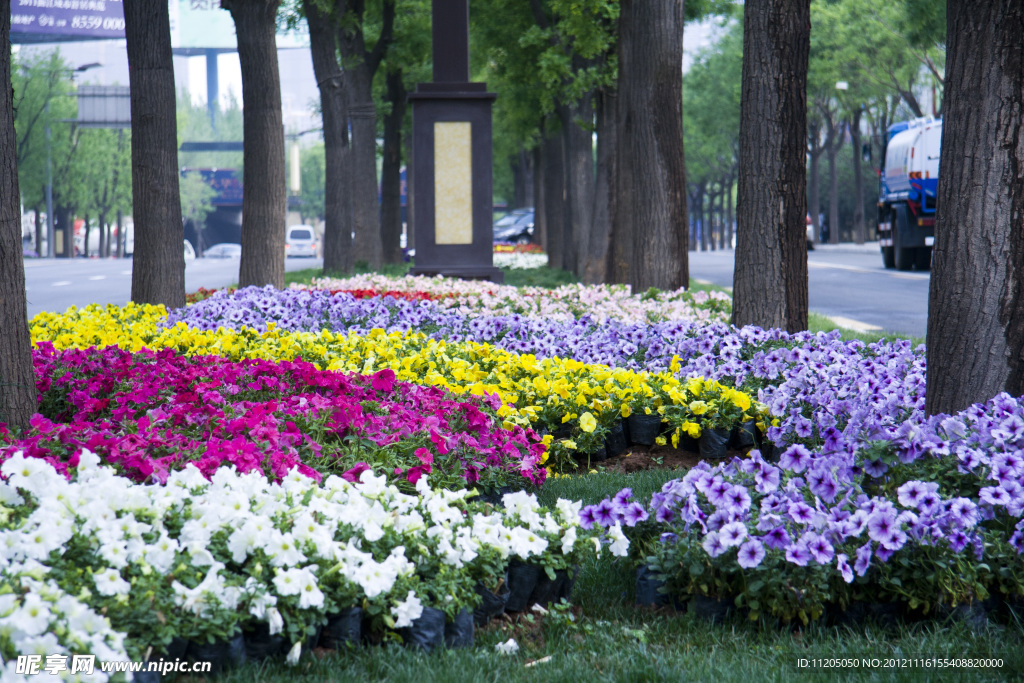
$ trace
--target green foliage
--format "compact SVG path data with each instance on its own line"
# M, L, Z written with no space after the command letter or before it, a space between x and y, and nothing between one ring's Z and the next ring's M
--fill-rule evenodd
M181 210L183 221L187 222L191 221L200 232L205 229L205 222L207 217L214 209L212 202L213 198L217 195L217 191L206 182L199 172L188 172L183 175L179 182L179 190Z
M695 183L715 182L734 174L737 162L740 121L740 106L743 38L742 23L733 21L729 24L725 33L717 42L700 53L683 80L684 141L688 182Z
M307 224L311 223L316 219L323 219L325 208L325 150L324 143L320 142L309 147L301 148L300 153L300 203L299 210L303 220Z
M19 185L23 202L30 207L41 207L44 201L47 151L46 128L51 128L50 146L55 159L64 157L69 140L69 125L60 120L75 117L75 103L72 97L73 87L69 77L70 67L61 57L58 50L46 53L27 54L20 52L12 59L11 74L14 99Z

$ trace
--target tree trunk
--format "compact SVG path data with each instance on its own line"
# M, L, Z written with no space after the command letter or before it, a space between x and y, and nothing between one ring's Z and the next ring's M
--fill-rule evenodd
M83 219L83 255L86 259L90 256L89 247L90 227L88 214L84 214Z
M735 175L731 175L729 179L729 184L727 192L727 207L726 211L727 231L727 244L729 249L734 249L734 243L733 239L734 233L734 206L733 187L735 183Z
M543 144L539 144L532 150L533 162L533 182L534 220L535 224L534 233L534 241L546 250L547 244L547 234L546 203L544 194L545 184L545 173L544 169L545 157Z
M1017 0L950 0L948 4L945 112L932 270L929 299L926 411L930 414L957 412L1004 391L1015 397L1024 394L1024 117L1024 6Z
M856 244L863 245L866 240L866 231L864 205L864 184L861 166L861 133L860 128L862 111L859 107L852 115L851 126L851 140L853 156L854 186L853 239Z
M11 58L10 43L11 13L10 0L0 0L0 45L5 46L0 53L0 423L16 429L27 429L32 415L36 410L36 386L31 354L31 342L27 319L27 306L25 292L25 275L22 251L22 233L17 166L17 142L14 123L13 92L11 82Z
M809 184L809 201L808 212L811 217L814 230L815 241L820 240L822 227L821 223L820 196L819 180L821 148L820 147L817 153L810 153L810 176L808 180Z
M549 259L549 267L557 269L565 269L564 228L566 221L565 181L563 147L563 137L561 133L544 138L544 191L546 222L546 249Z
M39 257L45 256L42 248L43 238L43 224L40 207L36 206L34 209L35 219L34 223L35 231L35 249Z
M162 304L173 309L185 305L184 231L180 210L175 91L168 8L166 4L147 0L124 0L125 28L130 75L132 176L135 240L132 274L132 300L138 303Z
M614 203L615 195L612 189L615 185L615 162L617 154L617 124L615 118L617 106L617 95L614 89L606 88L598 93L596 98L597 152L597 170L594 197L593 224L582 279L587 284L599 284L607 281L608 263L612 216L615 212Z
M700 187L699 209L700 223L700 237L701 251L710 251L708 236L710 231L710 191L706 183L702 183Z
M683 0L659 2L622 0L620 19L618 98L619 111L618 160L616 192L615 244L627 247L614 255L615 279L629 283L636 292L649 288L674 289L687 286L689 281L686 187L682 130L682 80Z
M565 247L565 268L582 277L589 245L593 219L595 184L592 123L594 114L592 93L586 93L572 106L564 105L558 108L564 137L567 208L567 218L563 240Z
M534 200L534 190L535 176L533 162L533 154L521 147L512 165L514 185L514 191L513 208L524 208L535 207Z
M241 241L242 249L239 276L240 287L270 284L278 288L284 288L285 232L287 205L285 170L285 153L279 72L276 45L276 15L280 0L222 0L222 7L230 10L236 29L243 90L244 182Z
M308 20L313 67L319 90L324 131L325 155L324 259L324 272L332 274L341 274L350 272L353 266L352 245L351 194L350 190L348 120L342 74L336 55L337 18L320 10L314 0L303 0L303 6Z
M384 117L383 159L381 178L381 229L382 255L385 263L397 264L402 262L403 258L400 241L402 230L401 199L402 130L405 114L407 94L402 71L387 71L386 76L386 87L387 99L391 104L391 112Z
M352 136L351 147L351 193L354 261L376 269L382 262L382 253L376 165L376 106L373 99L372 82L384 50L389 42L394 19L394 0L384 2L384 29L372 53L366 50L364 35L364 16L365 0L341 0L338 4L338 11L342 18L338 35L339 54L345 67L343 77Z
M842 123L834 136L830 133L833 143L827 146L826 154L828 163L829 183L829 244L838 244L840 240L839 219L839 200L838 177L836 165L836 158L843 144L844 135L842 131Z
M736 326L757 325L766 328L782 328L792 332L808 329L808 290L806 242L806 91L810 29L810 0L747 0L744 6L744 56L742 74L741 117L737 211L737 246L735 259L733 321Z

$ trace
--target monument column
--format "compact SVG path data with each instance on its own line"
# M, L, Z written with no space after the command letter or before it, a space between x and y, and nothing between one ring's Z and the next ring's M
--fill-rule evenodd
M433 0L433 83L420 83L409 99L412 104L413 130L411 170L415 211L412 220L416 249L414 274L446 276L502 282L504 273L493 266L492 189L492 104L496 95L486 91L486 84L469 82L468 0Z

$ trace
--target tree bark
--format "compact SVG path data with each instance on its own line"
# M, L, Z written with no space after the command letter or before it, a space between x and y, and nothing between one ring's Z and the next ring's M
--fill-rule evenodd
M302 0L309 27L312 61L320 95L325 147L324 267L325 273L338 274L348 273L353 267L352 241L351 196L349 169L350 147L348 133L348 118L342 72L337 60L337 17L321 10L314 0Z
M838 153L843 146L844 136L842 130L842 121L837 127L829 121L829 136L830 144L827 145L826 154L828 164L829 180L829 244L838 244L840 240L839 219L839 199L838 178L836 160Z
M391 112L384 117L383 159L381 177L381 228L382 256L385 263L397 264L402 262L403 258L400 240L402 231L401 200L402 130L405 114L407 94L402 71L387 71L386 76L386 96L391 105Z
M741 115L737 209L737 243L734 280L733 323L738 326L757 325L766 328L781 328L794 332L808 328L808 294L806 238L806 91L810 28L810 0L747 0L744 6L744 56L742 74Z
M533 154L521 147L512 165L514 184L514 191L513 208L526 208L535 207L534 200L535 168L533 164Z
M688 255L687 203L682 130L682 80L683 0L656 2L622 0L620 14L618 100L618 156L616 182L615 252L613 258L614 280L629 283L635 292L649 288L672 289L689 286Z
M853 156L854 186L853 237L855 243L862 246L866 240L866 230L864 206L864 183L862 175L861 163L862 159L861 141L862 139L860 130L862 111L859 107L853 112L851 122L851 140Z
M269 284L279 288L284 288L285 232L287 205L285 170L285 152L280 84L276 44L276 13L281 0L222 0L222 7L229 10L235 23L243 90L244 182L241 241L242 249L239 276L240 287Z
M162 304L172 308L185 306L184 230L180 211L175 91L168 8L165 3L154 3L149 0L124 0L127 52L130 70L130 99L132 126L131 149L132 157L133 207L135 235L132 275L132 300L138 303ZM67 253L73 253L73 245L65 245Z
M546 243L545 248L548 254L549 266L556 269L565 269L565 251L564 232L566 220L565 181L563 143L564 138L560 133L544 138L544 191L546 222Z
M14 123L13 93L11 82L11 59L10 42L11 16L10 0L0 0L0 45L5 46L0 52L0 423L16 429L27 429L32 415L36 410L36 386L31 354L31 341L27 318L27 306L25 292L25 276L22 251L20 196L17 169L17 142Z
M546 250L547 240L547 234L546 203L544 194L545 186L545 165L544 144L539 144L532 150L533 162L533 198L535 211L534 216L535 227L534 232L534 241Z
M574 105L563 105L558 108L564 140L567 207L567 219L563 236L565 260L565 268L582 277L589 248L593 217L595 188L595 175L593 151L593 132L591 128L594 114L592 93L585 93Z
M617 107L617 92L612 88L606 88L597 93L596 101L597 149L597 170L595 182L594 205L592 220L593 226L583 271L583 280L587 285L607 282L608 264L612 217L615 213L615 193L611 190L615 187L617 147L617 123L615 118Z
M1024 113L1024 6L1017 0L949 0L947 7L947 53L944 127L929 305L926 410L929 414L953 413L1004 391L1015 397L1024 394Z
M337 11L342 17L338 37L339 53L344 64L343 77L352 136L351 149L351 212L354 235L353 258L356 263L362 262L374 269L381 264L383 247L381 241L376 164L376 137L377 133L376 110L372 90L373 79L392 34L395 8L393 0L383 2L383 26L380 38L372 51L366 49L363 26L364 22L365 0L338 0Z

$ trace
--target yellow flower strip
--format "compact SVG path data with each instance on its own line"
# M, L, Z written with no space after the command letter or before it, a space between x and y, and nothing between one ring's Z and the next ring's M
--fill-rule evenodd
M421 333L387 333L378 329L365 334L322 332L283 332L272 327L260 333L252 329L204 331L180 323L167 330L158 326L167 317L163 306L129 304L123 307L92 305L83 309L69 309L65 314L41 313L31 321L32 342L51 341L57 349L115 345L134 352L142 348L174 350L185 355L217 355L234 360L260 358L276 361L302 358L321 368L366 374L390 367L401 381L443 387L456 394L498 393L505 405L498 412L509 423L538 427L571 423L588 433L594 431L593 419L606 426L639 406L653 406L671 426L699 435L701 427L716 426L715 414L723 413L756 415L765 411L746 394L710 380L680 379L669 373L640 373L561 358L538 359L532 355L520 355L485 344L430 339Z

